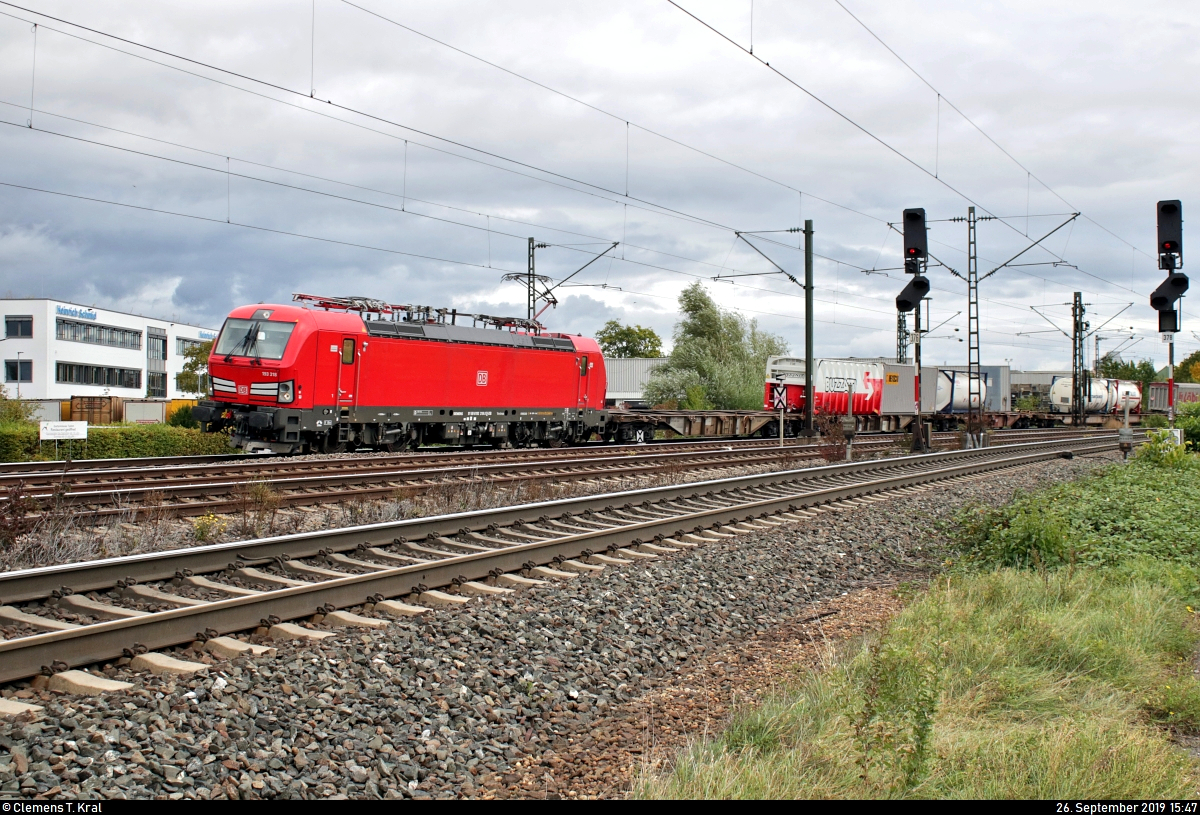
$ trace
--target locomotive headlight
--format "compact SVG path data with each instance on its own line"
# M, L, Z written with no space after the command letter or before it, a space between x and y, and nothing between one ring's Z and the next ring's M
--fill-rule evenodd
M294 398L294 382L291 380L279 383L278 390L278 396L277 398L279 403L291 403Z

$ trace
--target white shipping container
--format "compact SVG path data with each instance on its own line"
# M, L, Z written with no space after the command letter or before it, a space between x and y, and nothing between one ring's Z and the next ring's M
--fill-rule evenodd
M156 400L129 400L124 401L124 421L139 424L151 424L164 423L166 419L166 412L167 402Z
M60 400L21 400L31 408L31 420L37 422L47 421L52 422L57 422L61 420L61 415L62 409Z
M1085 413L1094 414L1123 412L1124 408L1122 399L1127 396L1131 398L1129 406L1131 411L1136 410L1141 403L1140 386L1136 382L1111 379L1100 379L1092 378L1090 392L1085 408ZM1070 413L1073 387L1073 377L1056 377L1050 389L1050 396L1052 411L1060 413Z
M968 372L948 370L939 370L937 374L934 411L956 413L968 411L968 403L977 408L987 400L987 387L986 378L981 375L979 382L979 394L971 400L969 376Z

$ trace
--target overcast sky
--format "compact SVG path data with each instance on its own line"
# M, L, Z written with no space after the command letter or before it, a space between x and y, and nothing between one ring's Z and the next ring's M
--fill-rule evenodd
M525 269L528 236L551 245L537 251L538 272L562 278L615 240L622 244L559 291L561 304L542 318L553 329L592 334L609 318L652 326L670 341L679 290L698 279L720 300L803 350L803 292L780 275L712 279L773 269L732 232L791 229L812 218L816 233L817 356L894 355L900 237L887 226L906 207L924 206L931 221L930 250L943 264L965 273L967 240L966 207L1002 218L978 224L979 268L984 274L1079 211L1084 215L1021 258L982 283L983 361L1032 368L1070 367L1070 341L1030 307L1069 331L1071 293L1082 290L1093 327L1133 303L1102 332L1102 353L1137 332L1125 356L1167 359L1146 297L1162 278L1155 261L1155 200L1180 197L1189 211L1197 181L1197 25L1174 3L988 3L743 0L678 0L734 44L664 0L595 3L356 0L161 3L148 0L28 0L0 9L0 183L0 222L0 295L50 297L216 326L231 307L248 302L288 302L292 292L365 296L491 313L524 314L524 291L500 275ZM966 290L946 268L931 268L934 332L925 346L927 362L966 363ZM799 235L779 231L757 242L779 265L802 278ZM1198 347L1186 301L1178 358Z

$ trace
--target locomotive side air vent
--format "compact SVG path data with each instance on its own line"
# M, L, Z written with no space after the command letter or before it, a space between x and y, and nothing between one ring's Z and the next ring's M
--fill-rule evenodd
M367 321L365 325L369 334L375 336L425 337L424 327L420 325L393 322L389 321Z
M569 340L558 338L554 338L535 336L531 338L534 347L561 350L574 351L573 343Z

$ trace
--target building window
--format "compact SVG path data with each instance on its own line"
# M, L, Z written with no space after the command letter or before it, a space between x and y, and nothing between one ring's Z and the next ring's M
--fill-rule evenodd
M176 345L177 349L177 356L183 357L187 352L187 351L193 348L198 347L204 343L204 341L189 338L177 337L177 341Z
M164 336L156 336L152 335L147 338L147 358L155 360L167 360L167 338Z
M62 319L56 319L56 338L62 340L89 343L136 350L140 350L142 346L142 331Z
M56 365L56 382L67 384L81 384L133 389L141 389L141 370L59 362Z
M167 377L166 373L147 372L147 394L149 398L166 398L167 394Z
M33 320L32 316L20 316L6 315L5 319L6 329L6 338L31 338L33 334Z
M32 360L5 360L5 382L21 382L25 383L32 382Z

